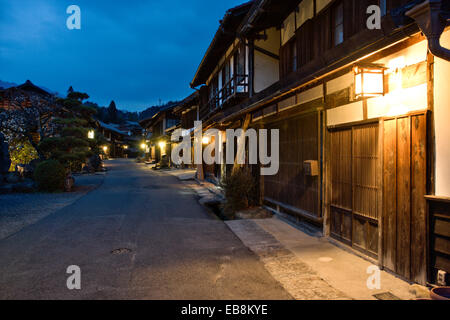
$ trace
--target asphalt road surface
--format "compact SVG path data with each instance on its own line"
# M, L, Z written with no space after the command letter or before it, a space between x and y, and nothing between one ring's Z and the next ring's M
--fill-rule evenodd
M223 222L216 219L198 203L192 190L188 189L173 176L163 172L151 170L130 160L113 160L108 163L109 170L102 185L70 205L13 235L0 241L0 299L291 299L290 295L269 274L258 259L228 228ZM79 266L81 271L81 289L68 290L67 280L71 275L66 272L70 265Z

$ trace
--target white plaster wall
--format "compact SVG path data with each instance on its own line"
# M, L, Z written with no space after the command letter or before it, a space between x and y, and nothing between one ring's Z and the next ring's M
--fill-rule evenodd
M392 69L401 68L419 63L427 60L427 41L422 41L420 42L400 51L376 61L376 63L382 64L386 67Z
M279 61L265 54L260 52L255 49L254 56L255 67L254 74L254 88L256 93L260 92L279 80ZM267 40L259 40L255 42L255 46L257 46L277 55L279 54L280 42L280 31L276 30L276 28L273 28L266 30Z
M363 104L362 100L357 102L353 103L339 107L327 110L327 125L330 126L342 124L359 121L363 120Z
M324 86L320 85L313 88L307 90L297 95L297 102L301 104L309 102L323 97L323 87Z
M317 13L318 13L324 9L327 5L333 1L334 0L316 0L316 5Z
M259 52L255 50L254 57L255 62L254 79L254 88L256 93L260 92L279 80L279 61L269 56Z
M330 81L326 83L326 90L327 94L329 94L345 89L349 87L353 84L354 80L354 76L353 72L351 72Z
M297 28L300 28L308 19L312 19L314 16L314 0L304 0L300 3L299 7L299 11L297 15L296 14L297 24Z
M396 116L405 114L416 111L425 110L428 108L427 90L427 83L410 88L397 90L384 96L367 100L367 114L369 119L387 116Z
M296 24L295 17L295 11L294 11L286 18L283 24L283 28L281 30L281 42L283 46L285 44L294 36L295 32L295 22Z
M436 195L450 197L450 84L450 62L443 60L439 58L435 58L434 75L434 110L435 126L436 148ZM441 38L441 43L445 48L450 48L450 29L443 34Z
M267 36L267 40L256 40L255 42L255 46L257 46L266 50L274 54L279 55L281 40L281 32L275 28L271 28L264 31Z

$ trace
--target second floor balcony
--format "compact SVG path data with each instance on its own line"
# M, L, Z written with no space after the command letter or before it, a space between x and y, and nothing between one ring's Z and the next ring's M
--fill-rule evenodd
M213 90L210 96L208 104L208 108L209 112L213 111L220 108L230 105L243 99L248 97L249 90L248 75L235 74L219 89Z

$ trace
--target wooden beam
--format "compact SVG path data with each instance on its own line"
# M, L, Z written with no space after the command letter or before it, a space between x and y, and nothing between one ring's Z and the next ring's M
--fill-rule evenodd
M280 60L280 56L273 53L265 49L255 45L254 48L255 50L272 58L278 60Z

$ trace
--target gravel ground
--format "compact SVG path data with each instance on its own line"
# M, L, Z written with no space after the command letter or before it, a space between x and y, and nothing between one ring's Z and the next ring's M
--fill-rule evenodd
M0 240L5 238L21 230L27 226L35 223L49 215L71 204L87 193L100 185L104 179L104 175L85 175L81 176L75 176L76 184L73 192L67 193L19 193L0 195Z

